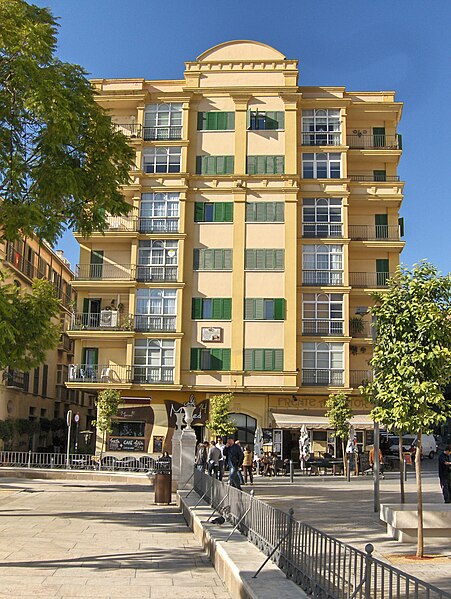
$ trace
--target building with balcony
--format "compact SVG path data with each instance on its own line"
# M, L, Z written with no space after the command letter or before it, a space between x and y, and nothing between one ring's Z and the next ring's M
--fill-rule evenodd
M65 420L68 409L80 415L79 426L80 431L91 428L91 421L95 417L94 394L88 390L66 388L69 374L69 366L74 360L74 343L68 334L72 318L72 306L76 299L72 286L73 273L68 262L61 251L54 252L48 244L31 237L13 242L0 243L0 266L9 273L8 280L26 290L31 289L34 278L46 279L53 284L55 292L61 303L59 318L61 329L61 338L57 349L47 352L45 363L29 372L24 372L8 369L0 373L0 420L28 420L42 424L40 430L30 440L19 436L15 441L15 448L23 450L43 448L50 448L55 445L64 450L65 427L57 430L51 422Z
M69 389L119 388L124 400L115 429L108 441L110 450L170 451L175 421L173 411L193 396L199 408L195 426L200 439L207 434L208 400L214 394L233 392L233 411L241 441L252 441L256 425L260 425L278 453L296 447L300 425L307 424L315 451L325 450L332 439L325 416L325 401L330 393L342 390L351 395L359 444L372 443L369 409L357 388L371 378L372 324L368 314L371 291L385 288L389 276L395 271L404 242L399 212L404 189L396 171L403 147L397 129L403 107L391 91L353 92L341 87L305 87L299 85L297 63L263 43L233 40L205 51L195 62L187 62L183 80L97 79L92 82L100 101L137 153L129 184L122 189L130 208L129 216L108 218L108 229L85 239L78 235L81 256L73 284L79 297L68 335L75 341L75 354L67 385Z

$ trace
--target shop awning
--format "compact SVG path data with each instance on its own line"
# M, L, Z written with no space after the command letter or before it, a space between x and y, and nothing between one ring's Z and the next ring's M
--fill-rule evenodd
M275 428L290 429L299 429L304 423L309 430L325 430L331 428L328 419L323 415L316 415L306 412L289 412L285 413L279 412L272 412L272 416ZM373 429L373 422L371 419L369 414L355 414L350 421L355 430L366 430Z

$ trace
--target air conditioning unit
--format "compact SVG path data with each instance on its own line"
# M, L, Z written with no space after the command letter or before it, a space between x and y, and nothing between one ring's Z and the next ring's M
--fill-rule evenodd
M368 307L366 306L359 306L355 308L355 314L358 315L363 316L367 314L368 312Z
M118 314L116 310L101 310L100 315L100 327L116 327L118 319Z

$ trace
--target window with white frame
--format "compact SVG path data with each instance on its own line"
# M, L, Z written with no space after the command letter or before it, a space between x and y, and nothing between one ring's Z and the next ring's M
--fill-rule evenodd
M138 251L138 262L136 275L137 281L149 281L156 280L177 281L178 251L178 240L143 240L139 242Z
M146 173L179 173L181 169L181 147L155 147L151 148L146 148L143 152L143 171Z
M330 153L302 153L303 178L307 179L326 178L341 178L341 153Z
M343 246L332 244L309 244L303 246L303 281L304 285L343 285Z
M308 238L323 237L343 237L342 209L342 198L303 198L303 236Z
M140 233L163 232L178 232L179 226L179 213L180 193L145 193L141 195L139 226Z
M138 289L136 295L136 305L135 330L140 331L176 331L176 295L177 291L174 289L147 289Z
M311 109L302 111L302 145L339 145L341 138L341 118L339 109Z
M302 382L306 385L343 385L344 381L344 343L309 342L302 343Z
M182 135L182 103L161 103L147 105L145 109L144 120L144 140L158 140L181 139Z
M175 340L167 339L140 339L135 341L133 371L133 381L138 384L161 383L173 383L174 379L175 353Z
M302 306L303 312L302 319L304 335L343 335L343 294L304 293Z

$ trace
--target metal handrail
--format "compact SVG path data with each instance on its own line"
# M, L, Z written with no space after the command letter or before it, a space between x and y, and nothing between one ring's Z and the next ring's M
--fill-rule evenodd
M341 145L341 135L342 135L340 131L318 131L314 132L302 131L302 146L336 146Z
M302 334L316 336L343 335L344 325L343 320L335 320L313 319L302 319Z
M344 369L311 369L302 369L302 384L308 386L344 386Z
M122 314L115 310L103 311L99 313L72 313L71 318L70 331L89 330L133 330L133 315L127 314Z
M373 378L373 372L370 370L350 370L350 386L355 387L363 386L370 382L372 382Z
M306 238L328 238L326 237L343 238L343 223L303 223L302 227L303 231L303 237Z
M333 286L337 285L339 286L343 285L343 274L344 274L342 270L302 270L302 281L304 285L321 286Z
M143 126L143 139L151 141L154 140L182 140L182 125L178 126L167 126L151 127Z
M348 231L349 237L353 240L367 240L382 241L389 240L400 241L400 229L399 225L348 225Z
M315 598L330 599L451 599L451 594L372 557L373 546L368 544L363 552L304 522L294 520L292 512L286 513L254 497L200 471L196 470L194 474L194 491L231 523L237 530L266 555L294 582ZM258 575L261 568L253 575Z
M132 280L134 277L134 267L130 264L124 264L105 263L101 264L77 264L75 271L75 279L80 280Z
M391 135L382 134L364 135L348 134L346 138L347 140L347 145L352 149L370 149L397 150L402 149L401 139L399 134Z
M384 288L388 286L388 279L394 274L387 272L375 272L371 273L367 272L349 272L349 283L351 287L362 288Z
M381 183L388 182L400 182L400 176L398 175L393 176L385 175L381 175L367 174L365 175L349 174L348 177L352 182L377 182Z

